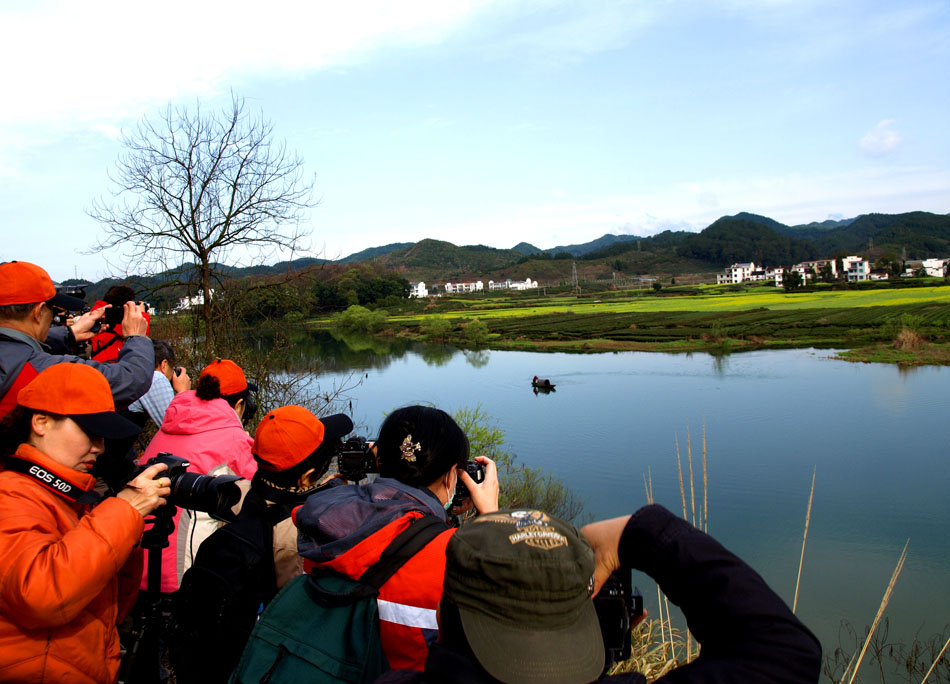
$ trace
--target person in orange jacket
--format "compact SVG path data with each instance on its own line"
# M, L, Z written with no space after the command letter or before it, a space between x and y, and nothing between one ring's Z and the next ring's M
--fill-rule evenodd
M142 536L144 517L162 504L170 493L169 479L160 475L166 464L147 467L113 498L98 502L90 470L103 450L103 438L133 435L139 427L116 414L109 383L97 369L76 362L51 365L18 392L17 407L0 425L0 570L0 681L107 683L115 682L121 661L116 623L135 601L143 556L135 547Z

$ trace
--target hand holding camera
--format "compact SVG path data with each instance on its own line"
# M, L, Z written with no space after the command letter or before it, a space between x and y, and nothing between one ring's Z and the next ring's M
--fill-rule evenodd
M498 503L499 487L496 464L490 458L483 456L477 456L474 460L466 462L465 467L457 469L458 481L453 506L460 509L457 513L466 510L472 506L465 506L467 498L473 504L479 514L484 514L498 511Z
M170 478L161 475L169 466L165 463L157 463L150 466L133 478L116 496L129 502L144 518L158 507L166 504L166 498L171 494L170 483Z
M130 301L125 303L124 308L118 310L124 312L121 321L123 336L128 337L136 335L143 336L147 336L148 322L142 314L147 310L147 305L143 302L136 302Z
M76 341L79 342L87 341L96 335L100 326L100 319L102 319L107 309L103 308L98 308L87 312L75 318L70 326L70 328Z

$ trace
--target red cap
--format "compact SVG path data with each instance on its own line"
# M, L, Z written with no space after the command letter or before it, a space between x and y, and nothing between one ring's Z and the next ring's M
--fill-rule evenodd
M222 396L228 396L242 392L249 386L243 371L237 364L230 360L224 359L217 359L204 368L198 378L209 375L218 380Z
M337 440L348 433L353 429L352 421L343 413L319 419L305 407L291 405L274 409L265 416L258 425L252 450L262 469L274 471L283 471L294 467L303 462L326 441Z
M116 414L111 388L106 378L95 368L79 363L57 363L43 371L18 393L18 405L37 411L71 417L88 433L97 436L120 438L136 434L141 431L136 425Z

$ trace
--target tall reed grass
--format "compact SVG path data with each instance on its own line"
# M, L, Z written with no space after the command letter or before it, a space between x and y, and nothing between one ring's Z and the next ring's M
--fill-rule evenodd
M899 558L872 623L867 629L862 646L849 654L840 648L827 657L823 669L824 678L833 684L852 684L866 682L857 675L869 650L878 665L876 676L882 684L888 683L884 662L888 659L906 671L906 676L900 675L901 683L950 683L950 663L945 657L950 646L950 637L939 647L944 635L939 635L926 642L916 637L910 645L888 643L886 636L887 619L883 617L907 558L909 539ZM686 626L674 626L669 607L669 601L657 586L657 617L645 620L632 631L632 658L614 666L609 673L640 672L651 683L679 666L690 662L699 656L701 648L693 640ZM703 419L702 428L702 503L697 515L690 432L687 421L687 471L691 506L687 508L686 489L678 435L673 435L683 518L708 533L708 480L706 427ZM814 470L807 504L802 544L792 608L793 614L797 608L817 475L817 465ZM643 477L647 503L654 503L652 471L649 467ZM883 619L885 635L877 634ZM840 665L834 665L848 660L844 669L839 675ZM891 674L891 682L898 682L897 675Z

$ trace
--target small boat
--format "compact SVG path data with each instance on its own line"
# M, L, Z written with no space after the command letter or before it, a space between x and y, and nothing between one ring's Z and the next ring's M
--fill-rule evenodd
M534 376L534 377L531 383L533 388L544 390L552 390L555 388L555 384L551 383L549 379L544 379Z

